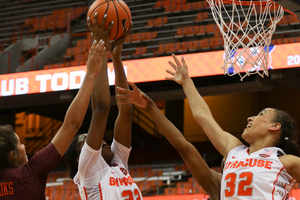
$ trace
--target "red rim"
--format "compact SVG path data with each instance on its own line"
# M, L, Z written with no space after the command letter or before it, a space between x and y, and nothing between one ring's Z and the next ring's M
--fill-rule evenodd
M246 5L250 6L251 5L255 3L259 3L263 6L268 5L266 4L270 2L268 1L246 1L230 0L222 0L224 4L232 4L234 2L235 4ZM291 11L287 9L282 6L283 10L284 8L284 12L285 11L295 16L297 15ZM281 6L281 5L278 4L273 1L270 1L273 3L277 6ZM217 1L219 0L215 0L213 1Z
M226 4L232 4L233 2L237 4L246 5L251 5L255 3L259 3L263 5L267 5L268 1L251 1L253 2L249 1L245 1L229 0L224 0L222 1ZM276 4L276 3L272 1L272 2Z

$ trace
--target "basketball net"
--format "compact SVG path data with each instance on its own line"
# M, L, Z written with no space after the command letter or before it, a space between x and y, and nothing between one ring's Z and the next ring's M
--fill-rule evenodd
M277 23L280 21L284 14L284 9L279 5L269 0L265 1L261 0L256 1L226 0L207 0L211 8L212 14L220 30L224 40L224 64L222 68L225 74L232 76L238 73L241 78L241 82L246 76L253 74L259 74L261 77L268 76L269 64L268 66L269 46L271 43L272 36L276 28Z

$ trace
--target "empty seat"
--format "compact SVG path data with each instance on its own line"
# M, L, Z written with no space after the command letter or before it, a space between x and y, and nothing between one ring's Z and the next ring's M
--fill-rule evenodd
M138 47L137 49L136 47L135 53L132 55L141 55L146 53L147 51L147 47Z
M179 27L178 29L177 27L177 32L176 36L179 37L183 37L185 35L184 31L185 27Z
M164 194L167 195L176 195L177 193L177 188L165 188L164 190Z
M86 46L90 47L92 44L92 40L90 39L87 39L83 40L78 40L77 43L77 47L82 47Z
M177 189L182 188L189 188L189 190L192 186L192 183L190 182L177 182L176 185Z
M181 195L188 194L192 193L192 189L190 188L177 188L177 195Z
M197 18L193 21L197 21L195 22L199 21L203 21L203 20L208 18L208 12L201 12L197 14Z

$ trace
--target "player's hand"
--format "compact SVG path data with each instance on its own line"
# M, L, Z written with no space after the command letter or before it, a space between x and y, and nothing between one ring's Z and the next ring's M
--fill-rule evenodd
M87 21L88 25L89 30L90 29L93 40L100 41L101 39L105 42L105 46L108 51L109 48L109 39L112 27L114 23L113 21L110 23L107 29L104 28L105 26L107 15L105 14L103 18L100 26L99 27L98 20L98 13L96 12L94 16L93 24L92 25L91 21L89 17Z
M129 34L130 34L132 27L133 23L131 21L129 28L126 29L123 36L119 38L118 39L111 42L110 43L110 48L109 50L111 54L113 57L116 56L121 56L121 52L125 41Z
M103 56L104 58L104 53L106 48L105 46L105 42L101 40L98 42L95 40L90 49L87 63L87 75L91 75L95 77L99 74L102 64Z
M166 70L166 72L173 76L171 77L164 77L168 80L174 81L179 84L182 85L182 83L187 79L185 78L189 78L189 76L187 66L185 62L184 57L181 58L181 64L174 54L172 54L172 56L175 61L176 65L172 62L170 61L168 62L172 67L175 71L176 72L169 71L171 70Z
M128 81L126 82L134 89L132 90L126 89L118 87L116 89L121 93L117 94L116 93L117 101L117 102L119 105L130 104L130 103L136 105L140 107L145 108L149 105L152 100L143 92L133 83Z

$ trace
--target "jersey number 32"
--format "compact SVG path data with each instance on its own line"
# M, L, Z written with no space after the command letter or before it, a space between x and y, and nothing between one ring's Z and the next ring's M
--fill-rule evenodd
M225 179L226 183L225 195L226 197L230 197L234 195L236 191L236 186L237 188L237 196L251 196L252 194L252 189L250 186L250 185L252 182L253 178L253 174L250 172L242 172L238 177L238 175L234 173L230 173L226 175ZM235 184L237 180L239 180L239 184Z
M138 189L134 189L133 191L131 190L126 190L122 192L122 200L141 200L140 194Z

